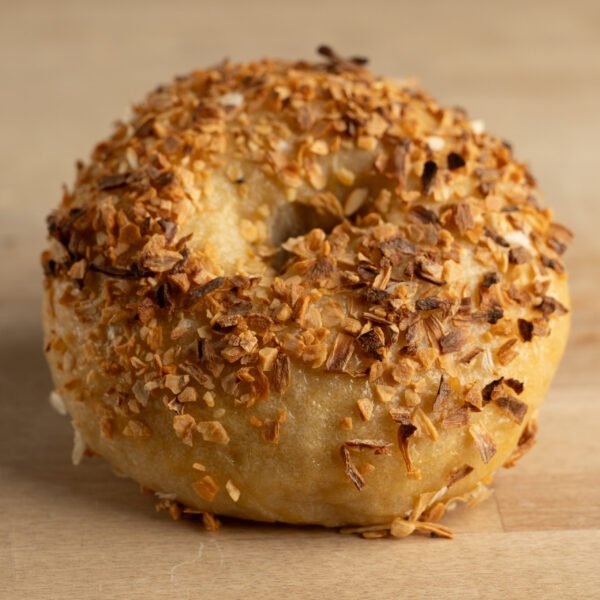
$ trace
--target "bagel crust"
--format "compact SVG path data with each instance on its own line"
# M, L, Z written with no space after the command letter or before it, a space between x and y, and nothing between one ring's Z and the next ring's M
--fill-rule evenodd
M176 516L181 504L195 511L266 521L351 527L367 536L406 535L415 530L450 535L437 521L451 500L480 500L497 467L513 464L534 442L535 415L561 357L568 335L570 300L562 255L572 236L540 203L537 184L525 165L515 160L510 145L488 134L461 109L442 108L414 82L374 77L360 59L343 60L327 48L324 63L264 61L239 65L226 62L157 88L108 139L97 145L88 164L78 163L75 184L48 220L49 246L42 256L45 275L44 322L47 355L55 385L54 403L65 404L76 433L75 459L86 449L107 459L115 469L158 493Z

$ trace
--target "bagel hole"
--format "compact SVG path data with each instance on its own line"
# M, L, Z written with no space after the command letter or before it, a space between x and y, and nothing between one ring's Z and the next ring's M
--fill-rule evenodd
M294 202L281 205L276 211L272 224L271 234L272 244L275 246L280 246L290 238L302 236L317 228L330 233L336 225L340 223L340 219L332 215L328 215L320 213L313 207L299 202Z
M280 249L271 260L271 265L278 273L282 270L291 254L280 246L289 239L302 236L307 234L314 229L322 229L327 235L341 222L339 218L333 215L321 213L311 206L298 202L288 203L279 206L275 212L272 222L271 231L271 238L273 246Z

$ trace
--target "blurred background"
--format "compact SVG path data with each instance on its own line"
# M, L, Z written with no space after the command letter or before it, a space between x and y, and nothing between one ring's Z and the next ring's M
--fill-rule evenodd
M483 118L488 130L512 142L518 158L528 160L559 220L574 230L577 239L567 255L575 304L571 343L542 416L541 445L503 487L503 475L498 479L496 503L513 507L498 518L483 511L457 525L469 531L501 531L595 529L596 537L583 539L588 555L600 529L600 444L597 437L600 346L600 211L598 178L600 171L600 0L417 1L269 0L100 0L0 0L0 516L0 581L14 584L13 599L43 590L42 573L56 567L53 523L63 523L63 560L68 567L60 580L85 592L87 577L118 566L126 550L97 554L94 536L119 531L122 523L139 523L138 532L148 527L148 503L130 483L118 481L97 461L75 472L68 462L71 441L68 423L52 415L46 401L50 383L42 355L40 325L41 270L37 260L45 238L45 217L61 198L61 185L73 181L75 159L86 159L94 143L109 133L113 120L128 116L129 106L157 84L228 57L236 62L268 57L314 59L317 45L327 43L343 55L367 55L375 72L400 77L414 75L443 104L465 106L472 118ZM522 548L563 548L559 554L537 554L575 590L592 570L578 576L577 566L565 571L558 555L577 557L584 550L573 538L533 543ZM519 494L535 476L538 496L530 500L544 507L533 525L519 509ZM157 565L154 575L133 573L147 583L174 582L166 565ZM77 516L85 537L70 536L73 510ZM95 559L99 571L79 565L77 555ZM42 521L36 507L51 506L51 519ZM114 597L139 597L133 592L127 593L113 586ZM185 541L171 551L190 556ZM351 557L341 571L353 576ZM140 552L142 538L131 537L136 552Z

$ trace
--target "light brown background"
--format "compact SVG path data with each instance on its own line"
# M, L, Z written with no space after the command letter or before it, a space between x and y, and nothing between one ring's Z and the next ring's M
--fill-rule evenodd
M151 598L381 598L598 597L600 586L600 393L600 3L595 0L560 2L495 2L452 0L445 2L319 1L101 2L0 1L0 599ZM568 256L574 299L574 324L568 351L542 412L540 443L517 469L498 475L494 497L474 512L459 510L445 521L458 532L454 542L414 537L404 541L365 541L322 530L228 523L218 534L206 534L197 523L173 523L163 514L155 514L151 497L140 494L134 483L114 478L107 466L93 459L76 469L70 465L70 426L48 407L49 379L41 351L39 312L41 274L37 258L44 239L44 217L59 199L61 183L72 180L74 159L86 156L94 141L108 132L111 120L125 115L129 104L152 86L179 73L229 57L238 61L267 55L312 58L314 48L325 41L344 54L367 54L375 70L399 76L414 74L445 104L461 104L514 144L519 157L528 157L560 219L575 230L577 239Z

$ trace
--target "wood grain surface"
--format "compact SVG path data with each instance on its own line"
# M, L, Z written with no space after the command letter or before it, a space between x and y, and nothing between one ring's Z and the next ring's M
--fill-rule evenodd
M112 2L0 0L0 439L0 599L275 598L600 598L600 197L600 4L597 0L562 2L428 2L232 1ZM415 75L445 104L459 104L515 144L517 156L528 158L560 220L575 230L576 240L567 257L574 299L574 321L569 347L541 415L539 444L515 469L498 474L493 498L473 511L457 509L444 521L457 532L454 542L424 538L365 541L326 530L227 522L218 533L207 533L195 522L176 523L154 511L153 497L140 493L135 483L114 477L102 461L90 459L76 469L70 464L71 434L69 423L52 411L47 402L50 383L41 348L39 253L44 241L44 217L60 198L61 183L72 181L74 159L87 156L93 142L108 132L111 120L127 114L128 104L160 81L228 56L238 61L267 55L312 58L315 46L325 41L344 53L369 55L374 70L398 76Z

